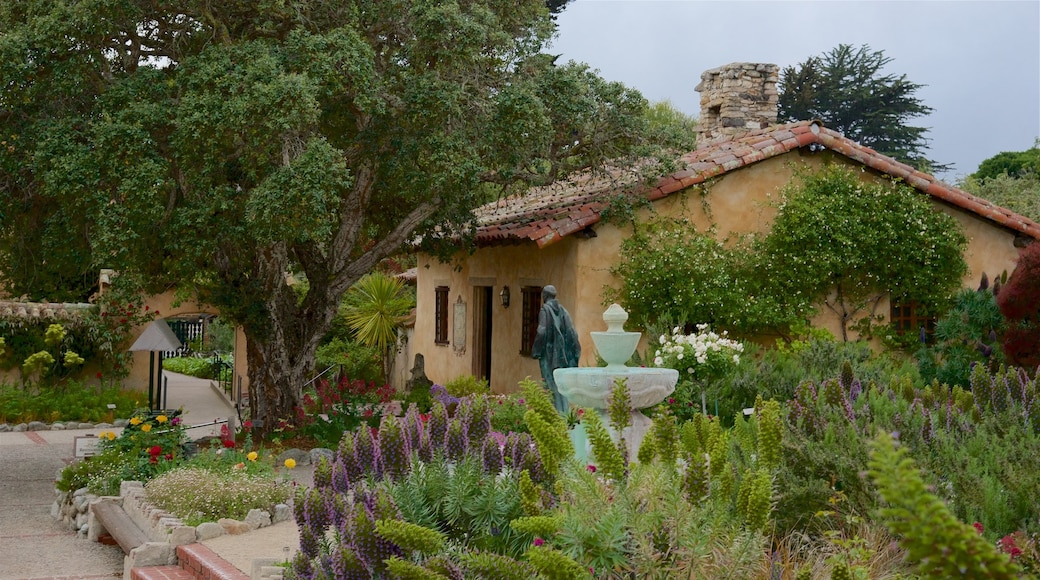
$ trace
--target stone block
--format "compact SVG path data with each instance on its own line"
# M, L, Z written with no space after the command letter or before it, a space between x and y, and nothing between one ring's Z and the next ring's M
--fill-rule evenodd
M168 543L173 547L190 544L195 542L197 536L196 527L181 525L170 528Z
M147 542L130 551L128 556L131 561L131 567L156 566L167 565L172 551L170 544L163 542Z
M221 525L227 534L234 535L238 535L246 533L254 529L244 522L227 518L220 518L217 523Z
M243 521L253 529L270 526L271 524L271 518L270 513L264 510L256 509L251 509Z
M278 504L274 506L275 511L272 519L273 523L277 523L288 520L293 517L292 508L286 504Z
M202 541L218 537L225 534L224 526L214 522L205 522L195 528L195 536L197 541Z

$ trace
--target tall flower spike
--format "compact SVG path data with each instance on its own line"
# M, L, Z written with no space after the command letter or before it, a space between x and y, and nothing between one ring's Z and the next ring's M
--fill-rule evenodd
M433 445L435 450L442 448L448 428L448 417L447 410L442 403L438 402L432 406L430 415L427 424L430 440Z
M496 440L490 437L485 437L482 452L483 468L484 472L490 475L496 475L502 470L503 464L503 454Z
M379 436L379 449L385 477L393 481L398 481L408 470L411 452L400 423L396 415L388 414L383 417L380 427Z
M459 461L466 451L466 446L465 435L462 422L459 417L455 417L450 421L444 445L446 457L450 460L455 461Z
M367 427L363 426L356 431L354 442L354 453L359 467L363 474L370 474L378 480L379 478L379 469L375 446L371 432Z

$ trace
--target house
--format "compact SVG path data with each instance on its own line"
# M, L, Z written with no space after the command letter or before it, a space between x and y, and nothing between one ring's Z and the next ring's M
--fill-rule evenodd
M529 354L544 285L556 286L560 302L570 311L582 340L582 366L595 366L595 351L588 332L606 329L602 320L604 286L618 286L610 272L622 241L631 232L600 219L618 185L603 179L582 177L501 200L477 209L476 251L444 264L428 254L417 257L417 318L408 350L424 355L426 375L435 382L445 382L463 373L488 378L494 392L511 392L524 377L540 378L539 366ZM828 161L866 168L867 179L900 178L957 220L969 242L965 255L968 271L962 283L974 287L983 272L1013 271L1020 249L1040 237L1040 225L858 144L814 120L777 125L777 65L736 63L704 72L700 86L702 110L698 149L683 156L686 167L643 189L658 215L676 215L683 210L702 232L713 226L721 239L733 234L768 231L776 211L766 199L792 181L796 165L821 166ZM813 323L838 334L838 321L823 312ZM889 304L881 304L880 312L889 312ZM697 195L681 194L696 189Z

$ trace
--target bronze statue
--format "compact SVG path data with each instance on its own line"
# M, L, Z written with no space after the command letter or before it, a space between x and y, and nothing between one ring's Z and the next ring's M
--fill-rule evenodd
M552 372L558 368L578 367L581 350L579 338L568 312L556 299L556 290L554 286L548 285L542 289L542 302L536 336L532 346L532 356L538 360L542 376L552 395L554 406L559 413L566 414L569 408L567 400L558 390Z

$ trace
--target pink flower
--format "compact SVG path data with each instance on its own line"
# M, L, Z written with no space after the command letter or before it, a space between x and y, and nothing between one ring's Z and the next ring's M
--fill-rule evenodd
M592 473L596 473L597 469L595 465L591 464L587 465L587 470Z
M670 405L674 405L675 403L675 399L673 398L669 398L668 400L668 404Z
M541 537L536 537L533 541L533 545L536 546L540 546L544 545L544 541Z

